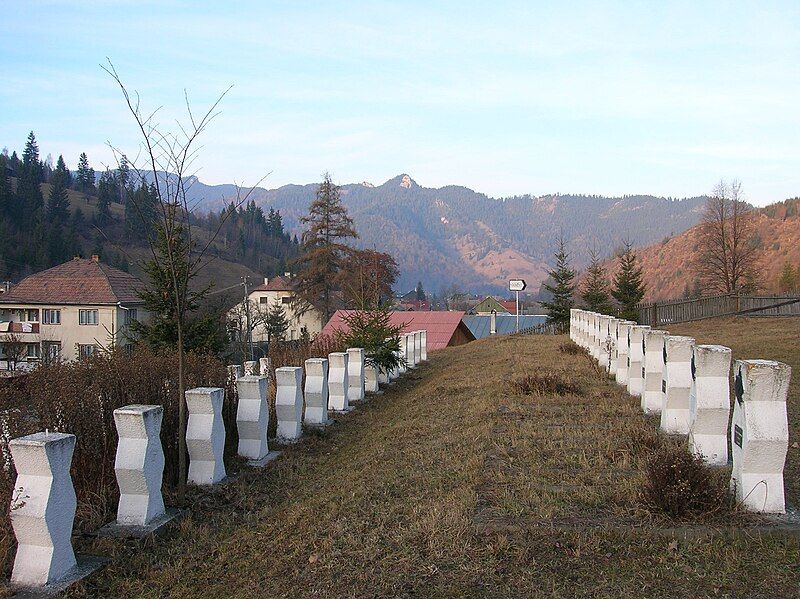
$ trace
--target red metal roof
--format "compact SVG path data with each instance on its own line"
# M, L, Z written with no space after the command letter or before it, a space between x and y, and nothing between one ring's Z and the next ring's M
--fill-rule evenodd
M448 346L457 329L461 327L469 339L474 340L474 336L462 321L465 313L461 311L404 311L390 313L390 321L393 326L402 326L402 333L420 330L427 330L427 351L434 351ZM348 310L338 310L327 323L320 334L331 336L337 331L347 332L349 327L342 317L352 312Z
M0 303L34 304L97 305L124 303L138 304L142 303L137 291L144 286L139 279L130 274L93 259L75 258L67 262L27 277L0 297Z

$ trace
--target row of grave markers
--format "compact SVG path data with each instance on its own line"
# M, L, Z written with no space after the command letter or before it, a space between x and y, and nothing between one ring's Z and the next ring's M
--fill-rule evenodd
M730 419L731 349L720 345L697 345L692 337L674 335L634 322L580 309L570 311L570 338L589 353L609 374L632 395L641 398L641 408L647 414L660 415L660 429L667 433L688 435L689 449L711 465L728 465L729 432L732 456L731 488L737 500L744 508L754 512L784 514L785 508L783 471L788 448L788 421L786 404L792 368L782 362L766 360L735 360L733 367L734 392L733 415Z
M10 509L10 517L18 544L11 581L17 587L38 587L53 586L73 575L78 568L71 537L77 502L70 471L77 436L71 434L45 431L10 440L9 447L17 473ZM378 392L380 382L388 383L427 359L427 332L423 330L401 334L398 354L401 366L391 372L378 372L375 366L366 364L364 350L360 348L329 354L328 358L311 358L305 361L305 384L301 367L282 367L274 370L276 390L277 440L284 443L296 442L302 435L303 426L324 426L329 423L327 411L348 412L352 401L364 401L366 392ZM160 438L163 408L156 405L131 405L114 410L114 419L119 438L115 462L115 472L120 492L116 523L111 524L122 537L127 528L133 537L168 518L161 490L165 460ZM207 485L218 483L226 477L223 455L226 435L222 417L224 388L200 387L185 391L188 414L186 441L189 456L188 483ZM269 421L268 389L272 370L270 358L262 359L228 367L228 374L238 392L237 429L239 437L238 452L251 466L262 466L277 454L269 451L267 432ZM262 375L256 374L257 364Z

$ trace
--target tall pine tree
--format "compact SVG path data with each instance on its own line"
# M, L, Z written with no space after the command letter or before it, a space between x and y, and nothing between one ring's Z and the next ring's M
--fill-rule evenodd
M95 175L94 170L89 165L88 158L85 152L80 154L78 165L78 169L76 181L79 191L86 193L91 192L95 186Z
M620 309L620 318L637 321L639 317L637 306L643 299L646 288L642 278L642 268L638 264L636 255L633 250L631 242L625 241L623 252L619 255L619 269L614 278L614 283L611 294L618 304Z
M19 202L17 216L24 225L30 227L41 218L41 213L44 203L40 185L43 181L43 168L39 156L39 148L32 130L28 137L20 170L17 192Z
M316 198L309 208L309 214L300 220L309 227L303 232L300 254L294 262L296 276L294 280L297 293L293 300L295 311L301 314L313 307L322 312L323 322L327 322L340 303L340 275L350 248L345 244L346 240L357 236L353 223L341 201L339 187L333 183L330 175L326 172L316 194Z
M289 324L287 320L286 313L280 300L277 297L275 303L270 307L265 320L265 326L267 334L267 338L268 342L279 342L285 340Z
M551 300L539 302L548 314L548 322L564 327L569 325L570 309L574 307L574 301L573 297L576 287L575 281L576 271L571 268L565 242L563 236L559 241L559 250L555 253L556 263L554 269L548 272L549 280L542 285L551 296Z
M60 224L65 224L69 218L69 204L68 189L71 176L66 166L62 156L59 156L55 169L51 178L51 188L47 206L48 216L51 223L56 222Z
M583 292L580 297L583 299L585 309L607 315L612 314L612 304L609 289L607 274L595 250L590 250L590 262L587 272L587 276Z

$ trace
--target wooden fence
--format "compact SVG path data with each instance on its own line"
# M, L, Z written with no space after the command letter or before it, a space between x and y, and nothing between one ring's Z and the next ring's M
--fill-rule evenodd
M800 316L800 296L795 294L787 295L750 295L725 294L715 296L664 302L656 302L640 305L638 322L656 327L666 324L686 322L716 317L740 315L747 316Z

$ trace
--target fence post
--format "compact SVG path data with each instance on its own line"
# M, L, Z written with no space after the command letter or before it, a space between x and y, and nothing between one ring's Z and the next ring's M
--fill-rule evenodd
M659 323L658 318L658 304L654 301L651 308L651 327L657 327Z

